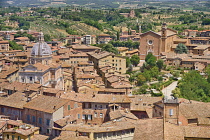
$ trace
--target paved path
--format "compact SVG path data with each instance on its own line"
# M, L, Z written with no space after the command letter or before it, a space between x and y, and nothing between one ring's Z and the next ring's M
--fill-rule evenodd
M171 99L172 98L171 93L172 95L172 90L174 90L176 88L178 81L174 81L174 82L170 84L170 85L163 89L162 88L162 92L166 98L167 97L169 99Z

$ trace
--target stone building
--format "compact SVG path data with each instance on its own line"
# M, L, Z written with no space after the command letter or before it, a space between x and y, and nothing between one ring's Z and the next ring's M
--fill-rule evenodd
M42 134L46 134L57 135L55 130L53 130L54 122L62 118L71 114L72 101L70 101L66 99L41 95L24 105L24 115L23 113L24 119L23 117L24 122L26 122L34 125L40 127L40 131Z
M83 44L89 45L92 44L96 44L96 36L94 35L84 35L84 39Z
M90 62L91 61L93 61L94 65L94 68L98 70L99 70L99 67L102 66L108 65L116 68L114 69L123 75L126 71L126 61L125 57L117 56L115 54L108 52L104 51L100 51L98 52L92 52L88 53L89 57Z
M140 35L140 48L139 46L140 54L140 59L144 60L146 56L148 53L152 53L154 55L159 58L161 52L170 52L173 45L173 40L177 38L177 31L173 30L174 29L167 28L166 24L164 22L162 26L161 32L157 32L149 31Z
M102 35L98 35L98 39L97 43L100 44L106 44L113 39L109 36L111 35L105 34L100 34Z
M109 115L110 112L112 111L121 110L125 110L129 111L131 102L127 95L120 95L102 94L76 93L67 93L61 95L61 98L67 99L73 101L78 102L78 104L82 104L82 108L79 113L79 110L74 112L78 112L79 116L77 119L77 125L79 122L85 125L99 125L110 120L111 119Z
M63 79L61 67L59 64L56 64L52 63L52 53L51 49L44 40L44 37L42 32L39 37L39 42L34 45L31 52L31 56L29 58L29 64L22 68L19 72L19 80L20 82L29 83L33 83L38 82L44 86L50 87L58 89L63 89Z
M130 18L134 18L135 16L135 11L133 10L131 10L130 13L119 13L122 15L127 18L130 17Z
M3 51L9 51L9 41L0 41L0 50Z
M2 140L14 139L21 140L25 140L34 139L38 140L42 139L43 140L47 140L48 138L48 136L43 135L39 134L39 128L29 124L26 124L19 120L14 121L14 120L7 119L3 118L3 120L1 117L0 122L4 124L4 129L2 133Z

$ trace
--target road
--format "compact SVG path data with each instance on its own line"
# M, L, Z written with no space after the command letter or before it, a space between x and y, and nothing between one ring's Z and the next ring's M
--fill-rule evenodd
M170 84L170 85L163 89L162 88L162 92L167 99L171 99L172 98L171 93L172 95L172 90L174 90L176 88L178 81L174 81L174 82Z

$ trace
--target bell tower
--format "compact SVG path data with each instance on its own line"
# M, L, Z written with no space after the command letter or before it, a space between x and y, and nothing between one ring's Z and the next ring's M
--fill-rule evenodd
M174 98L174 97L171 99L167 99L167 98L166 96L163 100L164 106L164 111L163 115L164 113L164 118L163 118L165 122L169 122L175 124L179 124L178 117L179 119L179 105L178 98Z
M166 46L167 32L167 27L166 23L164 23L162 24L161 35L161 42L162 42L161 46L161 50L159 51L163 52L166 52Z

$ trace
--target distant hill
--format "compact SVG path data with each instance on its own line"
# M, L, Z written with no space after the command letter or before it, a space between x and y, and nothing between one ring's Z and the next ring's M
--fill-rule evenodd
M196 2L198 0L128 0L130 1L126 0L0 0L0 6L27 6L31 7L38 6L64 6L71 5L88 7L93 8L100 8L98 9L105 8L117 8L124 4L131 4L129 5L138 4L136 5L148 4L151 2L168 2L172 1L173 2L177 2L181 1L183 2L192 1ZM202 1L210 1L208 0L199 0Z

